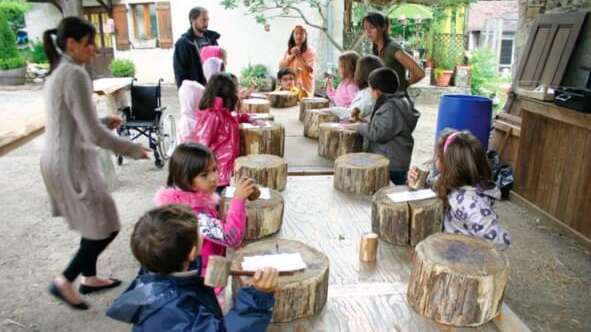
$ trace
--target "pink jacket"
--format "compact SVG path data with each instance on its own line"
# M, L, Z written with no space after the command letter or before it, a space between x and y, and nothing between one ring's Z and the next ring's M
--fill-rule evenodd
M178 91L179 97L181 118L180 121L179 142L183 143L190 141L192 132L194 131L197 123L196 120L196 116L197 112L200 112L198 106L203 94L205 88L198 82L188 80L184 80Z
M241 199L232 198L228 212L225 221L219 220L216 208L218 200L217 195L210 195L199 192L189 192L174 188L167 187L159 190L156 194L154 200L155 204L159 206L171 204L178 204L187 206L191 208L195 214L198 220L198 230L203 236L203 245L200 252L202 265L202 275L205 274L209 256L214 255L225 256L226 247L237 248L240 246L244 235L246 224L246 216L245 201Z
M355 97L358 91L357 85L351 80L341 81L336 90L330 85L327 86L326 93L330 99L334 106L346 107L350 107L351 103Z
M238 119L231 115L231 111L223 106L222 98L217 97L212 108L196 112L196 124L195 129L188 138L189 141L197 142L206 146L212 150L216 158L218 170L218 186L224 186L229 184L232 174L235 160L238 156L240 151L240 136L239 123Z

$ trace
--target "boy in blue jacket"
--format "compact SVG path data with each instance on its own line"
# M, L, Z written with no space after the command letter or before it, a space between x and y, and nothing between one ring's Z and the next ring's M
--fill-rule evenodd
M127 289L119 296L108 310L107 315L114 319L133 324L133 331L198 331L202 332L235 331L266 331L271 318L274 301L273 293L278 283L278 271L270 268L257 272L253 278L251 287L241 289L238 294L235 305L224 318L213 289L205 286L200 276L198 255L201 245L201 238L196 231L197 220L191 210L179 205L169 205L151 210L139 219L134 228L131 239L131 247L134 255L142 266L139 274Z

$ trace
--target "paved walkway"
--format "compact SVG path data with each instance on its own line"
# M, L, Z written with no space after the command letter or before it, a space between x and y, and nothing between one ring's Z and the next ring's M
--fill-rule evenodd
M10 148L14 148L13 143L22 140L24 141L30 135L38 132L43 128L44 120L44 111L42 91L40 87L36 87L23 90L0 90L0 155L7 153Z

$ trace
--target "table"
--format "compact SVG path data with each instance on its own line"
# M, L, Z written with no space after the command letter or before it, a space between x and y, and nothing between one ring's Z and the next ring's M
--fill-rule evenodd
M324 309L317 316L288 323L272 324L268 331L424 331L499 331L492 322L478 328L452 328L438 325L414 312L406 302L406 290L410 272L412 253L410 249L396 246L380 241L378 251L378 260L374 263L363 263L358 260L358 251L359 239L364 232L371 232L371 202L369 197L359 197L334 190L332 176L298 176L288 178L288 187L283 193L285 201L285 213L281 231L272 237L298 240L325 253L330 260L328 299ZM515 317L505 305L500 322L511 325L505 331L515 330Z

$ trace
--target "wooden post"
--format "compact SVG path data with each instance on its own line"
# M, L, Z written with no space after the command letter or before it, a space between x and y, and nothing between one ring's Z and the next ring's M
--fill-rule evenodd
M237 158L235 161L234 168L235 173L234 176L235 181L244 176L254 178L257 183L262 186L281 191L285 189L287 178L287 162L283 159L277 156L266 154L259 154L257 155L251 155Z
M265 99L253 98L249 99L246 99L241 102L241 110L247 113L269 113L270 111L270 105L271 105L269 101Z
M329 277L329 259L325 254L298 241L279 239L271 239L252 243L235 252L235 256L232 262L232 270L240 270L243 257L248 256L271 254L277 253L276 247L280 248L278 253L300 253L307 267L304 271L280 278L278 288L275 292L275 303L273 307L272 323L287 322L316 315L322 310L327 300ZM232 292L235 297L239 289L248 285L249 278L243 277L232 277Z
M269 154L283 157L284 153L285 130L284 126L278 123L273 123L267 122L261 126L256 126L249 124L240 124L240 135L241 155L243 156L255 154Z
M284 108L296 106L298 102L298 96L294 93L287 91L277 91L269 93L271 107L276 108Z
M338 122L339 120L338 116L335 115L330 112L330 108L325 108L321 109L311 109L305 110L304 121L304 126L303 135L309 138L318 139L319 133L319 125L323 123L330 122Z
M309 98L305 98L301 101L300 105L299 120L303 122L304 121L305 111L309 109L315 109L326 108L330 106L329 100L325 98L317 97L311 97Z
M389 172L389 160L383 156L377 154L363 153L352 153L337 158L335 162L334 184L334 188L338 190L357 194L372 195L381 188L386 186L390 183Z
M276 233L281 229L284 211L284 200L282 196L278 191L270 190L271 194L271 199L267 200L259 199L246 202L246 226L244 240L257 240ZM222 219L226 218L230 206L231 198L227 198L224 190L220 203L220 215Z
M483 240L458 234L439 233L431 236L417 245L413 259L407 294L407 300L411 307L420 314L439 323L456 326L479 326L493 319L500 311L505 290L509 277L509 262L506 256L497 250L489 243Z
M319 125L318 136L319 141L318 144L318 155L329 159L334 160L339 157L346 154L351 153L361 152L363 147L362 137L358 134L356 130L350 129L338 123L324 123Z
M374 233L367 233L362 236L360 242L359 255L359 259L364 262L371 262L376 261L378 244L378 235Z

